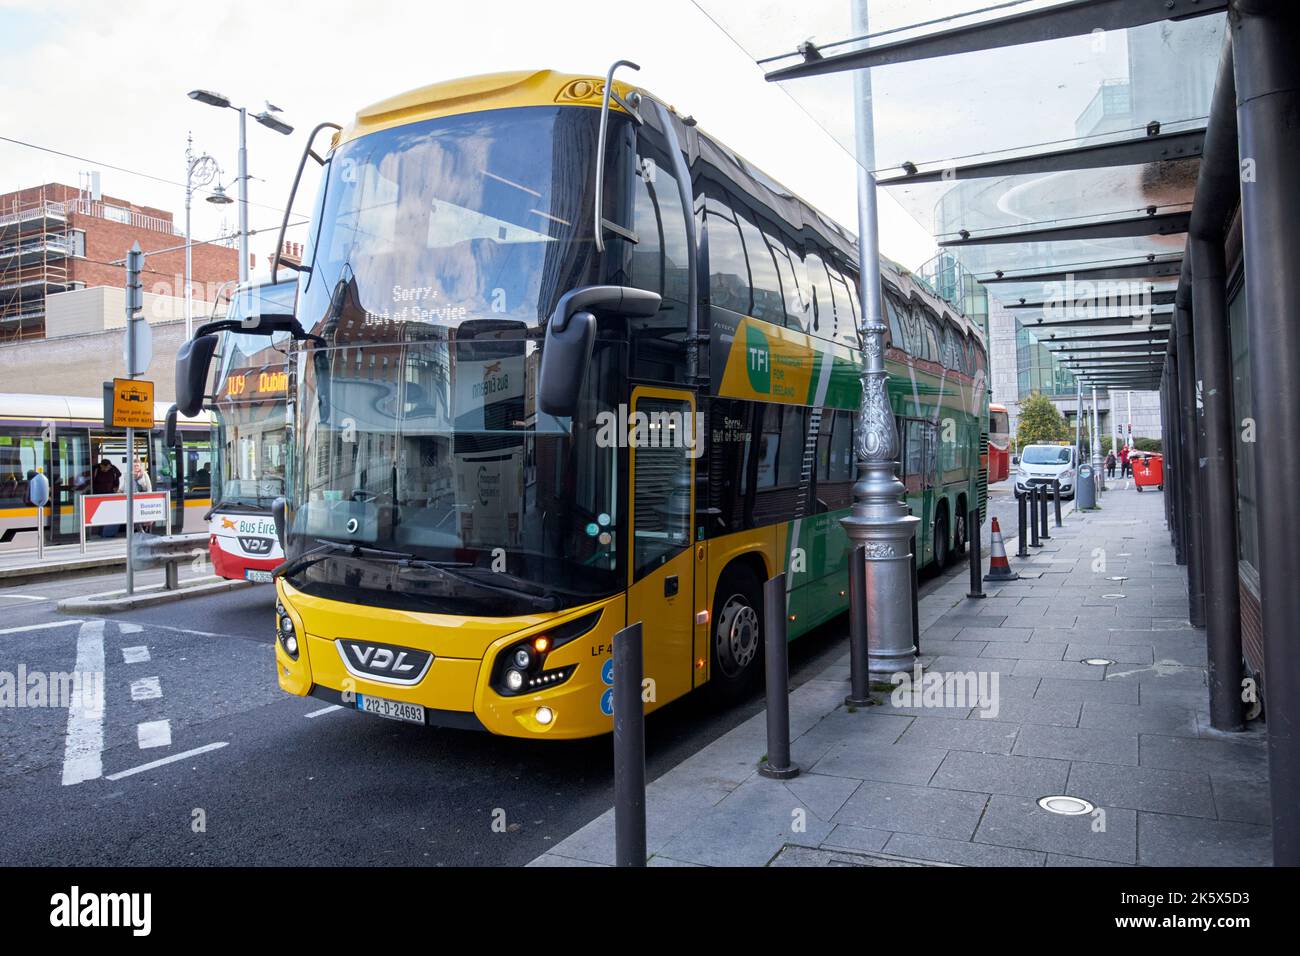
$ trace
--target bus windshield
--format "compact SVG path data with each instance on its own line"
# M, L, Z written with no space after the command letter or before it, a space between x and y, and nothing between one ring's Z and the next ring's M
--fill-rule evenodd
M316 396L303 408L303 454L289 554L292 559L326 540L406 557L403 563L375 563L334 548L327 559L307 564L289 579L295 587L324 594L348 590L358 602L416 609L500 616L536 610L539 595L557 609L614 593L619 587L623 487L617 443L597 441L602 418L615 413L625 346L613 341L597 343L582 400L571 425L540 413L534 408L538 350L521 325L485 333L481 327L499 323L471 323L429 340L353 348L320 349L303 359L304 394Z
M377 341L406 325L454 326L469 318L509 319L535 326L563 293L584 282L593 259L592 223L593 157L600 114L592 109L533 107L489 111L436 119L371 133L340 146L329 161L315 219L319 228L307 256L312 270L303 277L301 320L305 328L337 341Z
M215 510L266 511L277 496L285 495L288 431L286 424L287 375L286 350L290 335L283 331L268 340L265 336L224 332L221 339L214 381L214 474L212 499ZM297 289L293 281L247 288L232 299L226 318L237 319L249 308L292 312Z
M1071 460L1072 449L1068 446L1048 446L1030 445L1023 450L1022 460L1028 464L1068 464Z

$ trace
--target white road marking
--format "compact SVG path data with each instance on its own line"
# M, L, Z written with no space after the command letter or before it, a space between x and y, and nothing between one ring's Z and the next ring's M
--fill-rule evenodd
M217 742L166 757L120 772L108 775L104 779L114 781L171 763L216 750L227 746L227 742Z
M103 674L105 669L104 650L104 621L84 621L79 632L75 669L84 685L96 688L89 702L83 695L69 707L62 777L62 785L74 785L84 781L99 778L102 774L102 765L104 706Z
M170 631L200 637L227 638L233 636L229 633L223 633L200 631L188 628L150 623L149 628L156 630ZM119 624L119 629L124 633L135 633L141 630L139 625ZM273 624L268 626L273 628Z
M164 720L144 722L137 725L138 748L147 749L170 746L171 742L170 720Z
M310 719L343 709L340 705L332 705L306 714L305 717Z
M42 596L14 594L0 594L0 600L7 599L33 601L39 602L49 600L49 598Z
M128 623L119 623L118 625L120 634L129 634L140 633L143 629L140 625Z
M38 630L48 629L83 624L83 619L73 619L65 621L61 621L30 625L0 630L0 635L19 633Z
M149 662L151 657L147 646L122 647L123 662L128 664L135 663Z
M162 693L159 676L138 679L132 682L130 686L131 697L133 701L141 701L162 698Z

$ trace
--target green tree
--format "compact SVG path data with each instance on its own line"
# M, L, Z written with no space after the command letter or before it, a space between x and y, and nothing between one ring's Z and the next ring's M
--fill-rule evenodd
M1061 413L1050 399L1038 392L1034 392L1020 404L1017 431L1017 439L1018 447L1022 448L1030 444L1055 442L1070 439L1069 429Z

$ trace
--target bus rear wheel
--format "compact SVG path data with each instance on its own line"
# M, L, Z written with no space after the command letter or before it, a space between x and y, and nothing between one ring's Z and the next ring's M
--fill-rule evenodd
M950 553L948 531L948 517L946 508L942 508L936 517L934 525L933 557L936 568L942 569L948 566L950 558Z
M723 704L739 702L755 685L762 664L763 628L760 582L751 570L741 566L728 569L719 581L714 602L710 684L713 696Z
M967 530L968 519L963 509L959 509L954 526L954 534L952 550L954 559L964 554L968 543Z

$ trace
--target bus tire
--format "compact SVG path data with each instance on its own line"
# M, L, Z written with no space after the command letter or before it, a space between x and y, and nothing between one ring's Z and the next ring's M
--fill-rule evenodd
M954 532L952 550L954 560L965 553L968 542L968 518L963 500L959 502L959 507L954 524Z
M763 629L762 586L756 574L742 563L728 567L720 579L715 594L710 645L711 667L709 684L711 696L721 704L732 705L744 698L757 684L763 664L764 633Z
M951 559L948 532L948 515L946 503L940 503L934 524L932 557L936 568L941 569L946 568Z

